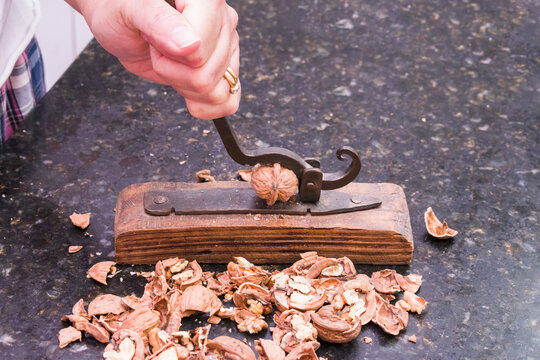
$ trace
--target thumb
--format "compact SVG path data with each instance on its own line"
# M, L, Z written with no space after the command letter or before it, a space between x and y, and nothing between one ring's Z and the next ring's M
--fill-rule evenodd
M141 32L141 36L162 54L173 59L186 56L195 52L200 47L200 38L195 32L189 23L179 11L171 6L164 0L133 0L127 2L125 14L129 24ZM177 1L177 3L183 3L183 1Z

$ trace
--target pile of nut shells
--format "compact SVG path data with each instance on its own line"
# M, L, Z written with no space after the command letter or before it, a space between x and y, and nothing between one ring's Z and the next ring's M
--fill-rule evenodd
M225 272L215 274L203 271L196 261L172 258L158 262L152 272L140 274L148 280L142 297L104 294L91 301L86 310L82 298L73 306L72 313L61 318L72 325L61 330L58 337L61 348L76 340L81 340L83 331L91 335L98 341L109 344L105 347L104 358L110 360L132 360L155 359L165 360L204 359L231 359L254 360L257 356L245 342L224 335L209 340L210 325L203 326L187 331L181 329L182 319L196 313L206 313L210 324L217 324L224 318L233 320L240 332L258 333L268 328L265 316L273 315L272 339L255 340L255 349L262 360L324 359L316 355L320 339L334 343L346 343L358 337L363 326L371 321L380 326L384 332L396 335L407 326L410 312L422 313L426 306L426 301L415 294L421 286L422 276L415 274L404 276L389 269L373 273L371 277L357 272L349 258L325 258L314 252L300 254L301 259L282 271L270 272L239 256L229 263ZM394 294L404 291L403 298L393 305ZM112 267L107 263L106 272Z

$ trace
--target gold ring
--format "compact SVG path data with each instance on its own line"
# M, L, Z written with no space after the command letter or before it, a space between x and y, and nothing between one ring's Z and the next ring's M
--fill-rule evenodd
M238 77L230 67L227 67L224 77L227 81L229 83L230 89L231 90L229 90L231 94L234 94L238 92L240 88L240 84L239 79Z

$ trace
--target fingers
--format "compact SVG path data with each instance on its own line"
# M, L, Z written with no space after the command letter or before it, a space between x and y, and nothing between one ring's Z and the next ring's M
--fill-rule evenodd
M186 97L186 104L189 111L194 117L201 119L216 119L225 116L233 115L238 109L242 92L242 88L240 85L240 90L235 94L231 94L229 83L223 78L222 80L216 88L213 95L214 99L221 99L225 101L218 103L210 103L199 100L193 100L189 97ZM231 60L231 67L235 68L235 73L238 74L238 65L239 53L237 50Z
M229 91L230 85L224 76L228 66L238 75L239 71L239 59L238 36L235 32L234 36L235 40L232 46L226 54L223 54L221 58L219 58L219 54L215 54L217 64L213 71L217 71L215 77L213 77L214 81L201 91L202 89L192 88L194 89L186 88L182 89L181 93L186 97L192 100L214 104L220 104L229 99ZM209 60L209 64L214 61L214 56Z
M192 26L182 13L168 4L163 0L132 0L125 3L124 13L129 26L141 31L143 38L147 40L153 47L159 50L159 52L177 60L181 60L186 57L194 55L200 47L201 41L201 36L194 30ZM180 9L183 5L183 1L179 1Z
M126 10L127 21L141 31L141 35L149 44L149 56L151 63L151 69L143 62L123 62L124 66L129 70L154 81L169 84L186 98L186 103L191 114L196 117L207 119L229 115L237 111L241 93L229 94L230 85L224 78L224 74L229 65L238 75L239 71L239 38L235 30L238 20L237 12L227 5L224 0L176 0L176 10L163 0L131 0L131 10Z
M238 109L241 97L241 85L239 91L234 94L230 94L230 86L223 76L213 91L205 96L200 96L200 94L188 94L184 95L186 100L186 104L190 113L195 117L202 119L213 119L230 115L236 112ZM239 75L239 48L236 47L230 59L230 67L234 70L235 74Z

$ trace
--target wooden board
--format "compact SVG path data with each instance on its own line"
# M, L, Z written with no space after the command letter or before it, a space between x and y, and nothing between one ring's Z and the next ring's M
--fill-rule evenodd
M235 256L242 256L257 264L291 263L299 259L299 253L307 251L317 251L321 256L332 257L348 256L356 264L375 264L388 265L408 264L412 260L413 240L408 209L404 192L398 185L386 183L352 183L338 190L350 194L365 194L382 199L382 204L379 208L349 213L319 216L305 215L245 214L152 216L145 213L143 206L143 195L148 190L169 190L191 188L219 188L250 187L248 183L237 181L207 183L146 183L129 185L119 195L116 207L115 230L116 262L130 264L152 264L159 260L175 256L196 260L202 263L227 263Z

